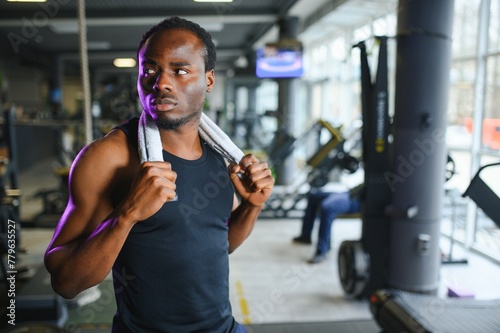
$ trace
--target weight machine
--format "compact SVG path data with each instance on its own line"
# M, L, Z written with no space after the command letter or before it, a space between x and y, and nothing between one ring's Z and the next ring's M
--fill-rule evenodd
M299 181L297 184L285 187L280 191L276 187L271 196L267 201L260 215L261 218L282 218L299 217L303 215L305 205L305 201L311 187L321 187L327 184L329 181L331 171L336 167L349 173L353 173L357 171L360 163L359 159L352 155L350 151L346 151L345 146L346 142L351 138L345 138L342 132L342 126L336 127L324 120L318 120L302 135L298 138L294 138L288 135L277 135L272 145L269 155L270 157L269 162L272 167L278 166L291 154L302 146L311 144L311 136L317 136L313 139L317 141L317 148L311 156L305 161L307 176L298 176ZM320 143L320 138L323 134L328 135L328 139L324 144Z
M390 127L390 121L388 113L387 43L387 37L377 37L376 41L379 43L379 54L376 81L372 83L368 61L366 46L364 41L353 46L359 48L361 61L362 111L363 121L362 136L364 171L364 192L361 199L362 205L362 239L357 241L345 241L341 243L338 255L338 268L341 285L347 295L360 298L367 296L379 287L384 286L387 273L387 263L389 235L389 218L387 214L387 209L390 205L392 195L385 178L386 171L390 169L390 147L389 143Z

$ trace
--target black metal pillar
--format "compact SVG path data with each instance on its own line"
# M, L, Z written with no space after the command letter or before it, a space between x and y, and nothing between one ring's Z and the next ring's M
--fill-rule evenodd
M392 201L390 235L390 252L388 286L415 292L433 293L437 290L440 261L439 239L440 233L441 205L444 189L446 155L445 146L445 137L451 51L451 37L454 0L449 0L399 0L397 39L397 62L394 131L394 150L392 171L386 172L386 180L393 192Z
M278 123L278 132L283 132L291 136L294 136L293 130L294 130L295 101L294 97L297 92L298 86L298 79L294 78L283 78L277 80L279 89L277 117ZM295 164L293 154L291 154L277 168L276 183L280 185L288 185L292 183L295 176ZM279 20L280 37L280 41L287 40L296 40L298 33L298 17L285 17Z
M255 149L259 147L255 145L255 138L254 140L255 135L261 135L255 132L255 127L257 120L258 115L256 109L257 91L258 85L247 85L248 93L248 102L247 109L244 116L245 117L246 131L246 147L249 149Z

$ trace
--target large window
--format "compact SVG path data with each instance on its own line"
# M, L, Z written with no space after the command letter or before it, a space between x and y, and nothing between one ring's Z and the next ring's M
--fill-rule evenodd
M447 133L446 133L448 153L455 163L455 172L451 178L446 184L447 189L454 189L464 192L470 181L470 172L471 156L470 152L472 140L472 122L474 106L474 92L476 65L474 59L454 61L451 66L449 98L447 119L448 121ZM462 227L466 226L462 223Z
M498 107L500 100L500 38L498 32L500 28L500 0L455 0L454 32L452 47L453 54L448 118L449 124L447 135L450 154L455 160L457 174L451 180L449 186L463 192L480 166L500 161L500 111ZM500 231L491 219L473 205L463 205L460 213L452 218L456 226L455 238L469 246L500 261ZM483 179L497 180L498 168L493 171L484 172ZM474 120L479 120L480 126L474 128ZM481 28L484 22L490 23L486 28Z
M499 107L500 103L500 54L498 55L493 55L488 57L487 62L487 73L485 97L484 114L482 133L482 146L485 151L494 152L500 151L500 111Z
M322 41L315 41L309 44L305 40L305 75L303 79L303 85L310 87L310 109L306 110L311 120L320 118L328 121L335 125L343 125L347 133L351 132L361 118L361 110L360 69L359 52L357 48L351 48L356 42L365 41L368 49L370 66L373 76L376 72L378 57L378 44L373 36L383 36L394 37L396 32L396 13L390 13L380 17L369 23L358 27L339 29L337 33ZM392 38L389 42L389 75L393 77L395 68L395 42ZM392 77L389 82L392 95L394 91L394 81ZM392 111L393 103L389 105Z
M479 15L479 5L480 1L470 0L455 0L455 7L453 31L453 40L452 47L453 57L457 58L472 57L476 55L477 50Z
M490 13L489 36L489 52L500 52L500 32L499 34L500 28L500 0L492 0L490 6Z

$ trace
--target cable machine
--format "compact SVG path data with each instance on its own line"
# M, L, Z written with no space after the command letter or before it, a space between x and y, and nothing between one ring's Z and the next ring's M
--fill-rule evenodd
M363 125L362 132L364 173L364 192L361 198L362 204L362 233L361 240L355 241L345 241L341 243L338 256L338 266L340 281L343 288L347 295L360 298L367 296L376 289L384 286L387 276L387 258L389 235L389 219L387 211L391 201L392 194L385 178L387 171L391 166L389 138L390 132L390 125L388 108L387 37L375 37L379 45L379 55L375 83L371 78L366 45L364 41L353 46L359 48L361 61L362 109Z

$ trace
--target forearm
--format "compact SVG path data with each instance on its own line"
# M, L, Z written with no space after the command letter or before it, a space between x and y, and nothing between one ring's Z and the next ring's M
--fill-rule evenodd
M52 286L57 293L66 298L72 298L84 290L100 283L109 273L126 239L131 228L129 224L123 223L119 218L111 218L99 224L96 228L89 236L84 239L79 239L66 244L57 245L46 252L45 259L45 264L52 277Z
M262 206L255 206L245 202L242 202L232 213L229 222L228 238L229 242L229 253L231 253L238 247L242 244L245 239L249 236L253 229L256 221L262 209Z

